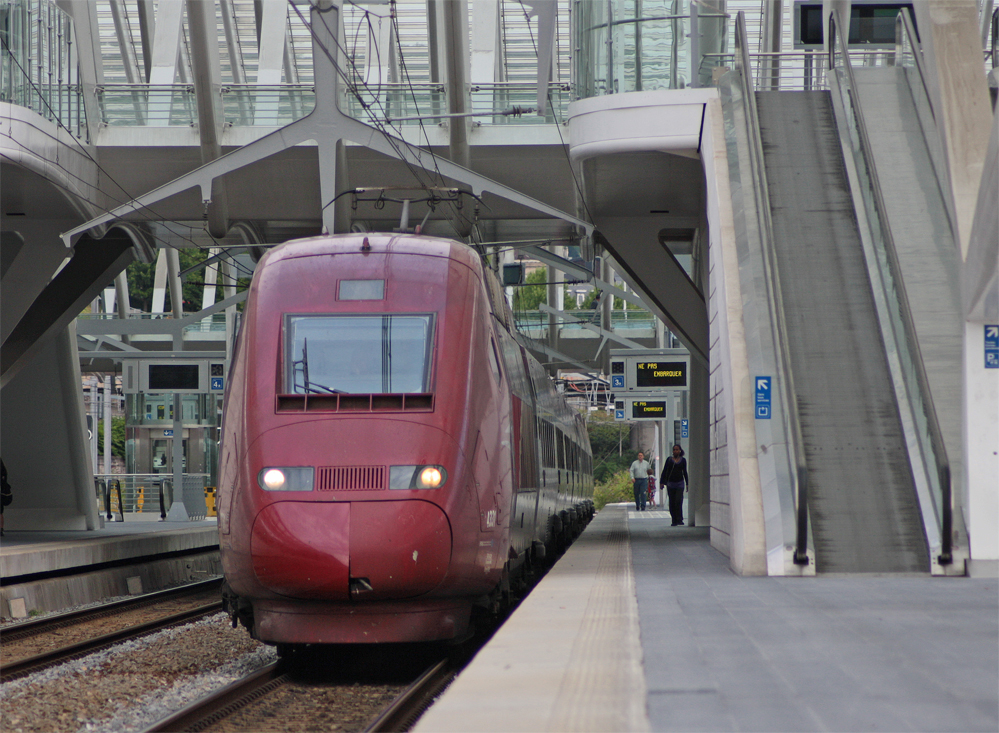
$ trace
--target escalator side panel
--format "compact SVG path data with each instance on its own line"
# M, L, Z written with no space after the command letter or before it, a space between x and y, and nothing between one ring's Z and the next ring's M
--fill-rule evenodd
M929 559L910 466L876 313L836 127L828 92L758 92L757 99L778 264L809 476L809 503L818 572L928 572Z

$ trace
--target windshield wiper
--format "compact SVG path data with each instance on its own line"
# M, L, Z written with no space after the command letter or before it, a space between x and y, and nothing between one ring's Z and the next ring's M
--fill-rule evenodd
M316 382L310 382L309 375L309 367L307 347L307 338L303 338L303 342L302 359L294 362L296 372L300 365L305 384L300 385L295 383L295 390L302 389L305 393L320 394L342 394L346 393L345 391L331 388Z

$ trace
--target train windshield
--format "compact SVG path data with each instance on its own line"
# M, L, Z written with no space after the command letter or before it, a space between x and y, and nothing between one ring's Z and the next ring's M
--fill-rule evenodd
M338 393L429 393L430 365L432 352L433 314L323 315L286 315L286 359L285 388L287 393L333 394Z

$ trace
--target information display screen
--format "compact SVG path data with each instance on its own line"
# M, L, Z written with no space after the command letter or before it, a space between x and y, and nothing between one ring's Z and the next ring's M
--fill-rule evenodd
M151 364L148 368L148 391L153 392L167 392L175 390L184 390L197 391L199 387L199 364Z
M652 418L659 419L666 419L666 401L634 401L632 404L632 418L636 419L641 418L648 419Z
M647 387L687 387L687 363L683 361L659 361L657 362L640 362L636 364L636 384L638 388Z

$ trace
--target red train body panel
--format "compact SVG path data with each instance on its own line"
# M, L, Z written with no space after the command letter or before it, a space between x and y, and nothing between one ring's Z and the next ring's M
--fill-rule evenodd
M317 238L284 244L262 258L250 289L226 397L220 458L219 525L227 607L259 640L279 644L390 642L448 639L464 634L473 604L493 602L526 567L574 536L592 514L589 447L582 419L566 406L543 371L509 333L510 316L497 281L472 249L457 242L411 235L368 234Z

